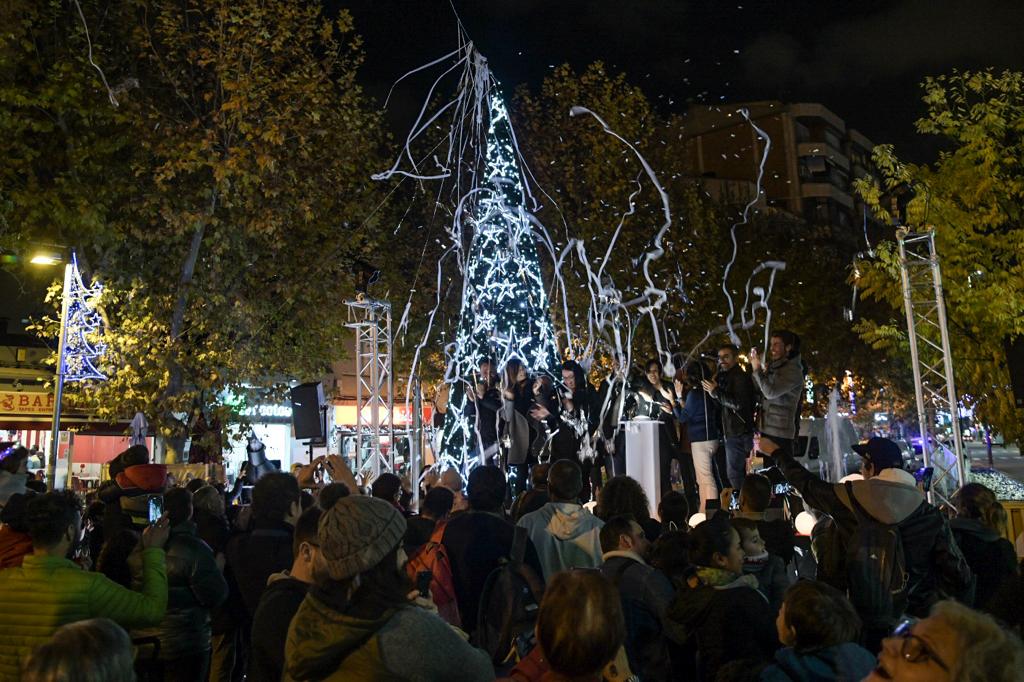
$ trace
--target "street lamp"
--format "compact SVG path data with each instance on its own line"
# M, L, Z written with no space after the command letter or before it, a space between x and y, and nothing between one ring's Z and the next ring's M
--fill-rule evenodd
M90 379L105 380L106 376L96 368L95 361L105 352L105 344L92 342L89 338L102 330L102 319L95 309L95 302L103 288L98 282L87 287L83 283L74 251L72 250L70 260L65 266L62 294L62 301L51 430L51 446L46 471L48 489L54 489L59 446L61 408L64 384L73 381L82 381ZM59 254L41 253L31 257L30 262L41 265L51 265L64 260Z
M63 251L56 248L47 248L36 252L30 258L29 263L34 265L49 266L57 265L65 260Z

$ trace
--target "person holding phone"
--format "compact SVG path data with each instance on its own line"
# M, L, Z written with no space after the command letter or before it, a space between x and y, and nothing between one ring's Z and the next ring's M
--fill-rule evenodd
M211 549L197 534L196 525L192 521L194 495L184 488L172 488L163 495L150 497L150 510L155 512L157 500L169 525L169 537L165 546L169 594L166 613L160 623L153 628L133 629L131 635L136 638L156 637L159 641L158 658L163 666L163 680L186 680L205 679L208 671L211 646L210 610L221 605L228 597L228 585ZM144 581L143 553L138 549L127 558L132 573L134 589L141 589Z
M818 578L841 590L849 590L852 602L865 619L865 639L875 647L900 613L871 613L874 605L860 602L857 594L869 591L858 590L863 572L849 571L851 557L872 547L851 545L859 536L863 542L871 538L856 533L863 523L892 528L899 532L906 580L904 589L893 597L893 608L898 608L897 602L905 602L906 614L924 618L933 604L946 594L971 603L974 581L971 571L955 540L948 522L941 511L927 502L913 475L903 469L903 455L898 445L889 439L874 437L852 449L864 459L862 473L864 480L832 484L811 473L789 453L780 448L769 438L762 437L758 447L767 460L778 466L787 480L803 498L805 504L830 516L829 526L815 529L818 563Z
M498 414L502 404L501 395L498 388L498 379L494 360L486 358L479 363L479 372L473 375L471 388L467 385L467 416L474 425L470 457L473 458L483 454L486 461L490 463L498 450Z
M525 489L529 465L536 463L538 454L542 447L541 435L547 436L544 425L538 422L531 413L537 404L537 395L541 388L539 381L530 377L526 367L520 359L513 357L506 362L501 383L502 406L499 413L501 450L508 470L510 491L513 498Z
M686 368L687 383L690 389L677 399L674 410L675 418L686 426L691 445L691 451L696 478L699 489L700 511L705 511L709 500L718 503L718 491L713 470L713 458L718 446L720 436L718 406L702 386L702 382L707 380L710 375L703 363L699 361L691 361Z
M557 388L558 403L557 421L552 440L552 461L571 459L579 463L583 472L584 487L581 493L581 503L596 497L596 490L601 486L600 469L594 466L595 453L593 448L594 436L598 430L597 413L593 408L594 392L588 381L581 365L575 361L570 360L563 363L561 370L562 384ZM553 411L539 404L531 413L539 420L550 420Z
M685 472L688 467L681 459L679 453L680 444L677 433L673 408L677 396L673 391L673 385L663 380L664 366L658 358L652 358L646 361L644 374L633 388L633 398L635 402L635 415L644 416L660 422L659 431L659 450L660 486L663 494L672 489L671 476L671 459L679 459L684 478L688 478Z
M141 538L142 580L138 591L127 589L97 572L85 571L68 558L74 556L83 536L82 509L78 500L71 491L58 491L34 496L27 504L25 522L33 544L33 554L25 556L21 567L0 570L0 594L5 595L0 611L0 679L19 679L23 665L35 648L45 643L63 624L91 618L106 617L127 628L156 625L164 617L168 599L165 547L171 525L165 517L144 529Z
M804 368L800 354L800 341L797 335L787 330L779 330L771 334L768 361L764 361L756 347L750 350L751 378L763 397L761 402L760 429L761 434L769 436L777 448L789 454L793 454L793 442L797 434L800 401L804 387Z

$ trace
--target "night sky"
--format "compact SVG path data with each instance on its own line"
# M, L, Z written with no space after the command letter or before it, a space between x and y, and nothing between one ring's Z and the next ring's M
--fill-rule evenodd
M666 111L682 112L688 102L725 103L759 99L821 102L876 143L895 142L899 154L911 161L925 161L934 155L935 145L915 134L912 122L923 113L918 84L924 77L962 68L998 67L1024 71L1024 4L1017 0L869 0L854 2L831 0L694 0L453 0L467 32L490 61L497 78L510 90L516 84L538 85L552 66L568 62L581 71L591 61L603 60L612 72L622 71ZM348 7L365 42L366 59L361 78L368 91L382 99L395 78L456 48L456 20L449 0L325 0L329 8ZM391 119L398 132L405 133L404 113L419 106L427 83L412 82L400 87L394 96Z

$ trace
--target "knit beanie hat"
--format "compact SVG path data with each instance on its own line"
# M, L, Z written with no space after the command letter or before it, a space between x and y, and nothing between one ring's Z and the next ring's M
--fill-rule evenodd
M384 500L362 495L351 495L337 501L330 510L324 513L319 523L318 532L321 553L327 566L330 577L335 580L345 580L373 568L390 552L400 545L406 531L406 521L395 507Z

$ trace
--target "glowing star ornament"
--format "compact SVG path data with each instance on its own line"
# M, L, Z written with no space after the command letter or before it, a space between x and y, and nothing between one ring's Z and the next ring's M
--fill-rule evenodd
M493 86L488 94L489 124L487 129L485 170L475 197L472 223L474 231L466 264L461 312L448 379L453 384L441 440L442 458L457 466L462 466L468 453L477 448L475 426L466 412L468 399L467 390L473 390L481 362L488 358L496 359L500 368L512 357L521 359L531 373L555 373L559 362L555 332L548 309L549 304L538 255L535 235L524 204L523 182L517 161L513 133L505 104Z
M103 289L102 285L96 282L89 286L84 285L76 258L73 254L69 267L71 271L68 280L69 286L65 294L67 301L67 315L64 330L64 341L63 364L61 374L64 382L70 382L92 380L106 380L107 376L97 369L96 364L106 351L106 345L98 339L103 335L103 320L97 309L97 302Z

